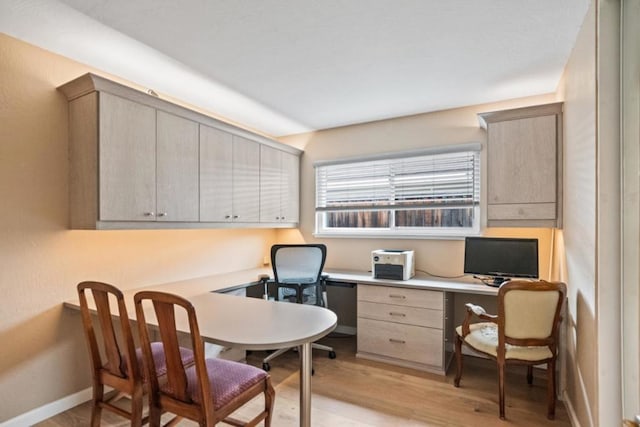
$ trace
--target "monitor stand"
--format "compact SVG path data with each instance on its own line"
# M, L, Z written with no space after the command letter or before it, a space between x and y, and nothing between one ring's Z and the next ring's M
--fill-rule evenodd
M496 276L488 280L484 281L485 284L492 287L499 287L505 282L509 280L509 278Z

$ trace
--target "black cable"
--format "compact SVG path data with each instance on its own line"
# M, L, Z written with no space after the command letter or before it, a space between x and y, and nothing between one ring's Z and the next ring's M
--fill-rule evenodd
M459 275L455 276L449 276L437 275L424 270L416 269L416 271L424 273L430 276L439 278L452 279L461 278L466 276L466 274Z

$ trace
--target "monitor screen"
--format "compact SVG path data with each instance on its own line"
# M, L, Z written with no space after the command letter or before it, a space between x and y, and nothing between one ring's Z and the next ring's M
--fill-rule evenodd
M538 239L512 238L496 238L466 237L465 245L464 273L495 277L500 278L495 282L500 283L502 278L538 278Z

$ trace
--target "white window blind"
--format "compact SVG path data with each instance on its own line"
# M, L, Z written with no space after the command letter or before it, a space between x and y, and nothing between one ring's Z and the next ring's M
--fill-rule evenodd
M316 192L317 232L370 228L392 230L405 227L427 230L442 228L469 230L479 226L480 178L479 144L456 149L449 147L443 152L394 154L387 157L367 160L345 160L332 163L320 163L316 165Z

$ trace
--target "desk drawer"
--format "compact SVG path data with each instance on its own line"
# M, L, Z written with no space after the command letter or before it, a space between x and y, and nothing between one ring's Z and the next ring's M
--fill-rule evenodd
M439 367L443 365L443 335L441 329L437 329L359 318L357 340L358 352L363 352Z
M358 301L357 306L358 317L376 320L388 321L397 323L443 329L443 311L424 308L376 303L365 301Z
M440 291L433 291L429 290L369 285L358 285L358 301L365 301L405 306L443 310L444 300L444 293Z

